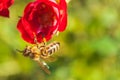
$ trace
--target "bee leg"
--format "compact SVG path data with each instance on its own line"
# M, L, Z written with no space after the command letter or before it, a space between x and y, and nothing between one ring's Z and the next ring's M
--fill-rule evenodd
M37 36L36 37L35 33L33 33L34 37L34 43L38 45Z
M47 42L45 37L43 37L43 39L44 51L43 55L48 55L47 50L46 52L46 48Z
M46 41L47 42L44 34L42 34L42 40L44 47L46 45Z
M46 38L44 36L43 38L42 41L43 39L43 43L46 47Z

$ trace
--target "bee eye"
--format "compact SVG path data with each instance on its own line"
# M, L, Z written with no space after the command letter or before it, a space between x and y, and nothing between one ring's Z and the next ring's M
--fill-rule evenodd
M23 54L25 56L30 56L28 55L32 52L30 50L26 49L25 50Z

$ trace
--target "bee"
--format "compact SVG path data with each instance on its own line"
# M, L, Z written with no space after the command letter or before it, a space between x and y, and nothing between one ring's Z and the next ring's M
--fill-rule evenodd
M50 74L51 73L49 69L49 67L45 61L46 60L50 58L53 54L59 50L60 44L59 42L53 42L47 45L46 46L45 42L41 42L43 43L37 43L34 45L30 46L26 46L26 47L23 51L17 50L18 52L23 53L23 54L25 57L29 57L38 63L43 70L48 74Z

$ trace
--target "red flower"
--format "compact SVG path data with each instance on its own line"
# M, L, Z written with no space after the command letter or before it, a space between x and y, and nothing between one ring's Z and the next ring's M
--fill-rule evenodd
M21 34L23 39L28 42L34 44L34 36L36 36L38 42L42 42L43 37L46 38L47 41L51 39L54 34L58 31L62 32L63 31L65 30L67 22L67 17L66 4L65 0L37 0L33 2L30 2L26 7L24 11L24 15L22 17L19 21L17 25L17 29L19 30Z
M14 0L0 0L0 16L9 17L9 12L8 8L13 4Z

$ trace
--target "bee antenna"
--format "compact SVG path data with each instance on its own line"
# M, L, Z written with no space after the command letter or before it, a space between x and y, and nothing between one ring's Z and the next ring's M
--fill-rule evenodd
M22 49L22 51L18 49L15 50L18 52L23 53L24 51Z

